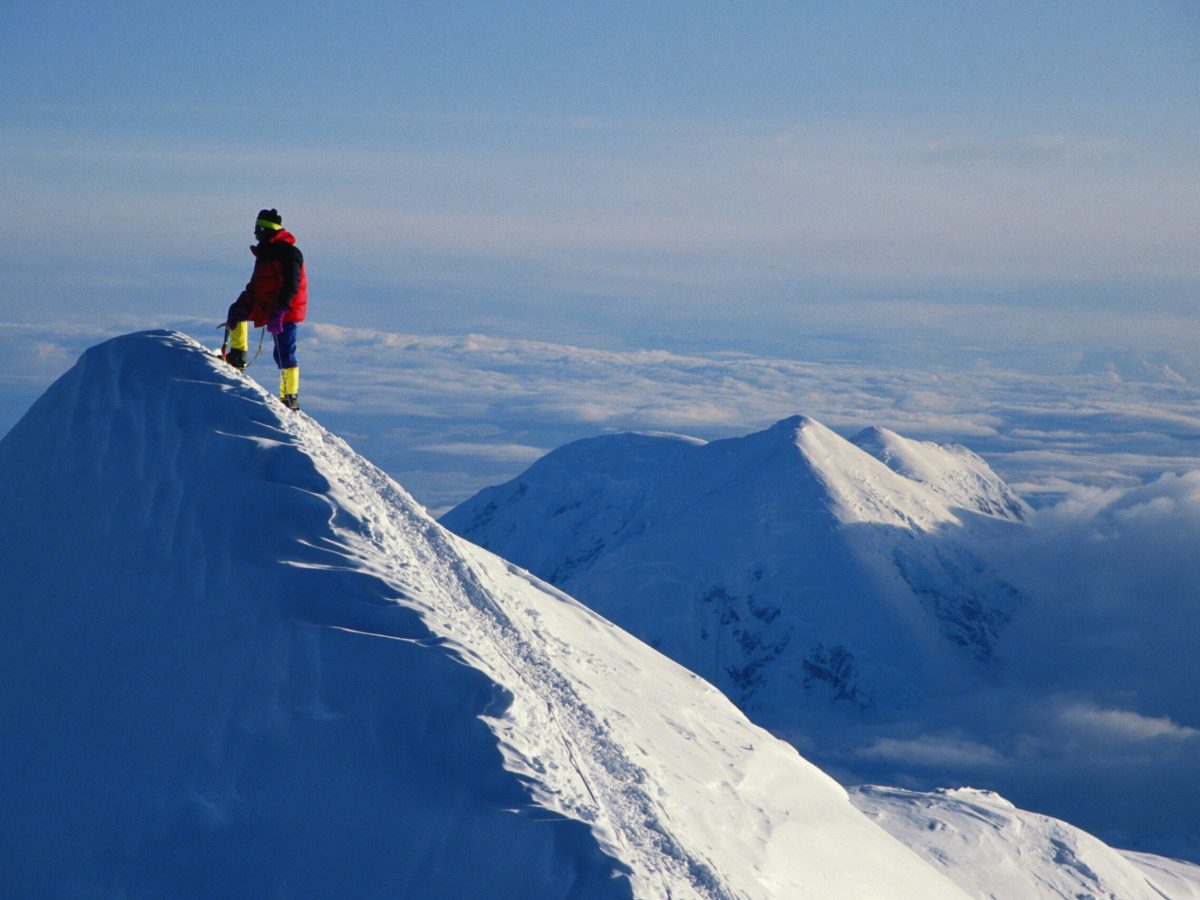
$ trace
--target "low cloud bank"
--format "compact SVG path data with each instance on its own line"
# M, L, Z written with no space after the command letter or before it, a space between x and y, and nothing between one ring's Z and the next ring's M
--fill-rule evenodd
M1141 704L1137 711L1155 721L1166 717L1194 730L1200 726L1200 681L1195 663L1195 650L1200 640L1200 469L1177 474L1167 473L1145 485L1127 489L1077 488L1059 503L1036 513L1027 532L1010 547L1013 572L1036 600L1014 619L1004 650L1028 672L1068 690L1085 689L1100 697L1103 709L1123 710L1123 695L1134 690ZM1117 723L1115 715L1077 709L1072 715L1077 724Z
M1071 487L1061 501L1034 512L1027 526L1008 541L991 547L991 565L1010 575L1026 596L998 645L996 671L907 720L884 723L880 731L863 728L856 741L818 761L840 770L842 778L927 788L966 785L996 790L1020 806L1064 818L1116 845L1200 860L1200 680L1195 659L1200 633L1200 470L1164 474L1148 483L1128 488Z

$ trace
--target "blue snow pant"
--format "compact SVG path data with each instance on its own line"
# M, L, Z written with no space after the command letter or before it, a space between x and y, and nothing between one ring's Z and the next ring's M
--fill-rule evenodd
M297 367L296 352L297 342L296 338L298 325L294 322L284 322L282 331L278 335L274 335L274 341L273 358L278 368L282 370Z

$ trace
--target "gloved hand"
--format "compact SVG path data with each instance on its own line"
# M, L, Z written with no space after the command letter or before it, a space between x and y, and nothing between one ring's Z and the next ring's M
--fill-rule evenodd
M276 308L271 314L267 324L267 329L270 334L277 335L282 332L286 310L282 308Z

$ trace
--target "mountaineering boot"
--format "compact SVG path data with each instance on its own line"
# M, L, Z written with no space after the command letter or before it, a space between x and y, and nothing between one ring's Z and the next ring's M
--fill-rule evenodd
M298 396L299 376L298 366L293 366L280 371L280 397L285 406L293 410L299 410Z
M248 335L248 325L245 320L228 329L230 347L225 360L236 369L243 370L247 367Z

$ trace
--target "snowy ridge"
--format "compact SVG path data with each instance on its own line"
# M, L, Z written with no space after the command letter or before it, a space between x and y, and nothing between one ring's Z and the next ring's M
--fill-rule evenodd
M850 796L857 807L948 875L971 896L996 900L1023 900L1035 897L1088 897L1118 900L1150 900L1200 898L1200 866L1144 854L1116 851L1092 836L1064 822L1017 808L995 793L967 788L926 793L866 785L853 790Z
M858 452L853 445L816 421L806 417L796 417L778 422L772 429L791 434L805 462L810 465L827 492L838 520L844 525L873 524L929 531L943 524L958 524L958 519L938 494L930 491L867 454Z
M0 846L3 892L44 894L578 897L961 897L953 885L853 808L841 787L743 716L710 685L516 567L444 531L394 482L306 416L286 414L266 393L181 335L151 331L94 347L0 442L0 504L24 525L0 537L0 561L12 587L0 636L0 717L12 729L0 752Z
M941 445L933 442L911 440L887 429L873 426L863 430L851 438L851 442L906 478L927 486L940 495L951 506L1001 518L1024 520L1030 511L1028 504L991 469L983 459L962 445Z

